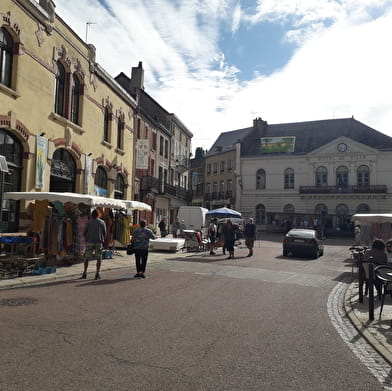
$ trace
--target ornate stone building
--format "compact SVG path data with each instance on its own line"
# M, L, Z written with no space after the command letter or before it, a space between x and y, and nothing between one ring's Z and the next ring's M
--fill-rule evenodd
M351 216L356 213L386 213L392 211L392 138L375 130L352 118L337 119L281 124L269 124L259 118L254 120L254 124L247 136L241 142L241 156L240 167L236 183L238 200L237 206L243 213L245 217L255 217L258 229L284 230L291 226L312 227L318 224L322 225L327 234L348 233L352 232Z
M133 199L134 145L133 131L136 102L95 60L95 47L84 42L56 13L54 1L16 0L3 0L0 7L0 155L5 157L10 174L4 174L4 191L49 191L97 194L114 198ZM19 206L17 202L8 200L2 203L1 229L10 231L17 229Z

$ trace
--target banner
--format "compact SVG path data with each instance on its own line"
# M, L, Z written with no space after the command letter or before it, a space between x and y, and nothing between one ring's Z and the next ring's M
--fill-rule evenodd
M261 153L277 153L294 152L295 146L295 136L288 136L286 137L279 137L261 138Z
M36 170L35 189L44 189L44 181L47 163L48 140L47 138L40 136L36 136Z
M138 169L148 169L149 157L149 140L145 139L138 139L136 143L136 161L135 168Z
M91 181L92 181L92 164L93 160L91 156L86 155L85 166L85 194L89 194Z

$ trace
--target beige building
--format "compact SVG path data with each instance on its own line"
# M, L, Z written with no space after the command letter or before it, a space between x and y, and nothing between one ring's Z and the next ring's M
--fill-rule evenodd
M205 186L204 206L209 209L216 209L225 206L236 210L238 201L236 184L239 173L240 163L240 141L250 132L250 128L237 130L221 133L221 134L206 154L205 159L205 172L204 176Z
M282 124L269 124L258 117L248 135L241 141L241 160L239 174L237 181L237 193L240 209L245 217L255 217L258 229L279 230L283 231L290 227L312 227L320 224L327 234L352 234L351 216L356 213L389 213L392 209L392 138L375 130L352 118L338 119Z
M0 155L5 156L10 173L4 175L4 191L50 191L95 194L116 198L129 199L133 198L134 140L133 134L136 102L110 75L95 62L95 47L82 41L56 13L54 1L14 0L3 0L0 6ZM6 200L2 205L2 230L17 230L18 203Z
M144 71L141 61L137 67L132 67L131 78L121 72L115 79L122 87L133 96L138 103L135 128L136 146L136 152L139 156L144 155L143 159L136 159L135 170L135 198L152 206L152 212L143 212L148 223L157 225L162 218L166 217L170 226L173 222L181 205L185 205L191 201L191 195L189 189L189 163L191 147L191 139L193 135L189 130L174 113L170 113L164 108L151 96L144 90Z

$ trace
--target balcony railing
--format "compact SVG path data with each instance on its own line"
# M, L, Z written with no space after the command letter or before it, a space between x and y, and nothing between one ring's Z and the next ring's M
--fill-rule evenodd
M150 176L145 176L141 178L140 191L142 197L148 193L167 195L169 195L185 201L190 202L192 198L191 192L184 188L179 186L175 186L165 183L157 178Z
M376 185L368 186L300 186L298 191L302 194L334 194L347 193L345 194L360 193L370 194L377 193L387 193L387 185Z
M191 192L184 188L179 186L175 186L165 183L164 186L164 194L172 196L184 201L191 202L192 198L192 196Z

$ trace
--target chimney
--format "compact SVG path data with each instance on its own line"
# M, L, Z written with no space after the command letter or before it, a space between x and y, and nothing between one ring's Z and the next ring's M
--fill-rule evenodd
M267 122L262 120L262 118L260 117L253 119L253 128L259 136L263 136L264 130L265 130L267 126Z
M144 71L142 66L142 62L140 61L138 65L138 67L132 67L131 79L130 83L131 91L140 90L140 89L144 89Z

